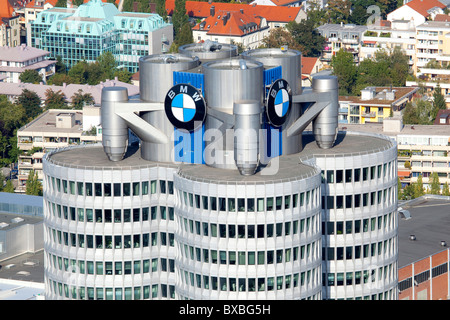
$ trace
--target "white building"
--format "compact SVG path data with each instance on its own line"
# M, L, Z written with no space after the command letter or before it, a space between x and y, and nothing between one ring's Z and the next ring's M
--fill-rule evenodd
M367 30L362 36L362 42L360 50L360 60L363 60L367 58L373 58L378 50L385 50L390 51L397 47L401 48L406 55L408 56L411 69L413 69L416 58L416 32L414 24L409 20L395 20L393 21L383 21L377 25L369 25Z
M267 21L264 17L254 17L245 13L241 12L218 11L216 12L199 23L192 29L193 37L195 42L203 42L207 40L223 43L228 43L241 44L244 49L255 49L262 45L262 39L269 35L269 27Z
M43 181L42 162L44 154L56 149L78 144L86 144L99 142L102 138L100 111L100 107L85 107L81 110L51 109L47 111L28 124L17 131L18 147L23 152L19 155L18 162L18 185L15 192L22 193L26 191L26 184L29 174L32 170L36 172L40 181Z
M49 52L31 47L30 47L24 44L14 47L4 46L0 47L0 75L6 76L4 82L13 83L18 83L20 82L19 78L22 73L27 70L36 70L41 75L44 82L55 73L55 67L56 61L48 59Z
M409 20L413 21L414 25L417 26L423 23L428 19L433 19L436 14L442 14L444 9L446 8L446 5L441 2L437 0L412 0L387 15L387 20L391 21L400 20Z

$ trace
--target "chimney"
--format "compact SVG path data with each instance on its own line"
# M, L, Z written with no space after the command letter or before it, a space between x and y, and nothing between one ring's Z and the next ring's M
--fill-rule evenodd
M210 14L213 18L215 14L215 6L211 6L210 10Z
M242 15L244 12L244 11L241 7L240 12Z
M225 26L227 22L228 18L227 14L226 16L225 14L222 18L223 22L224 27Z

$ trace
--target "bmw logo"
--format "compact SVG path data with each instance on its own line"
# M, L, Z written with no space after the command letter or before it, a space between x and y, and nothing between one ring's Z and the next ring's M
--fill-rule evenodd
M277 79L271 86L269 90L266 105L266 110L268 119L271 124L277 127L283 125L286 120L290 110L292 104L292 100L291 89L287 81L283 79Z
M166 115L171 123L178 129L185 129L189 131L192 131L202 124L206 115L206 104L201 94L194 86L187 84L177 84L169 90L166 96L164 106Z

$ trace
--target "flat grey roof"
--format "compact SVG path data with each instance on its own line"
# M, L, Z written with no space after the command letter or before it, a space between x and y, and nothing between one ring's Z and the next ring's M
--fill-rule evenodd
M26 281L40 283L44 283L44 252L45 251L41 250L35 253L26 253L6 260L0 261L0 279L6 279Z
M54 152L48 153L46 155L51 162L57 164L74 168L109 169L115 169L120 170L130 168L162 166L167 166L176 167L176 165L171 163L155 162L145 160L141 157L141 153L137 146L129 146L126 154L123 160L114 162L109 160L101 144L96 144L94 145L85 145L59 149Z
M398 265L400 268L446 249L448 248L441 246L441 241L445 241L450 246L450 200L432 199L422 198L416 203L408 207L399 203L399 207L406 209L410 212L411 218L406 220L399 216L398 239L399 254ZM410 235L415 235L416 240L410 240Z
M368 132L381 134L389 136L408 135L425 135L429 136L431 135L435 136L437 135L450 136L450 125L404 125L400 132L383 132L383 123L366 123L364 124L339 124L339 128L342 130L355 131Z
M33 224L42 223L43 221L43 217L37 216L25 215L0 212L0 232L15 228L22 225L29 224Z
M238 183L264 183L270 181L289 180L303 176L313 175L316 169L301 162L316 156L339 156L371 153L391 148L393 144L388 138L364 133L357 133L339 132L334 148L328 149L320 149L315 142L311 133L303 133L303 140L304 150L297 154L280 156L280 168L275 175L266 175L264 171L260 171L250 176L243 176L236 170L230 170L214 168L206 165L196 165L153 162L142 159L138 147L130 147L123 161L114 162L109 161L101 145L77 147L57 151L48 155L49 162L71 167L107 169L118 169L155 166L161 166L180 167L181 175L195 180L218 181Z
M50 109L20 129L19 132L23 137L28 133L32 134L36 132L40 133L44 132L77 133L82 133L82 127L83 113L81 110L69 112L71 110ZM62 111L67 114L69 113L75 113L75 121L79 121L79 124L75 123L73 127L69 128L60 128L56 127L56 117L60 115Z

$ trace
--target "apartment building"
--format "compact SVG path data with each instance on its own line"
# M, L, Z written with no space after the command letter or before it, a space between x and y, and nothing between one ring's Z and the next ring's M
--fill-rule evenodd
M4 82L13 83L19 83L19 78L22 73L27 70L35 70L42 76L43 82L46 82L47 78L54 74L56 61L48 59L49 52L35 48L26 46L26 44L14 47L4 46L0 48L0 75L5 76Z
M340 23L342 24L326 24L317 28L317 31L327 40L320 60L325 64L329 64L333 56L341 49L343 49L353 54L353 61L357 64L360 60L360 51L362 38L368 27L359 25Z
M430 177L435 171L438 175L441 189L446 182L450 184L450 131L448 125L403 125L401 117L396 116L390 119L386 119L381 123L351 124L340 124L341 129L346 130L372 132L381 133L388 136L397 142L398 155L397 164L398 176L403 187L411 183L417 182L419 176L422 176L424 188L430 188L431 181Z
M408 57L410 67L413 71L416 58L416 31L413 22L409 20L399 20L389 21L383 20L379 24L369 25L367 30L363 35L361 40L362 40L360 51L360 60L373 58L378 50L392 50L397 47L401 48Z
M22 194L26 189L26 183L29 174L33 169L38 175L38 179L42 181L43 177L42 166L42 159L45 153L61 148L73 145L94 143L102 141L102 130L100 124L100 107L88 106L81 110L51 109L45 112L28 124L18 130L17 134L18 142L18 148L23 152L19 155L18 162L18 186L15 191Z
M403 109L407 102L411 101L418 90L418 87L411 87L407 88L403 87L367 87L361 91L361 96L339 96L339 123L359 124L372 123L380 123Z

